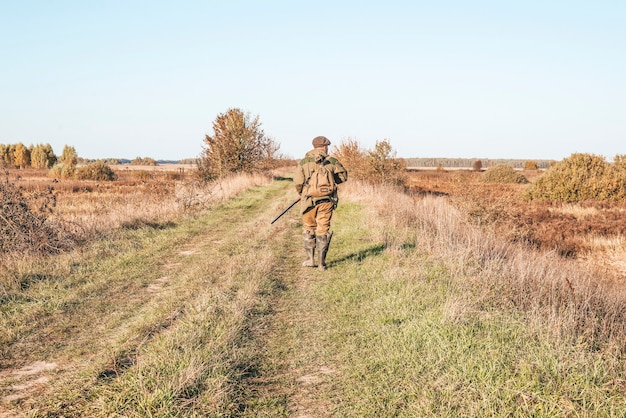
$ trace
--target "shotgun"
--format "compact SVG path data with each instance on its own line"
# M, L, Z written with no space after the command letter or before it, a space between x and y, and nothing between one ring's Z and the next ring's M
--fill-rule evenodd
M294 202L290 204L287 208L272 220L271 223L272 224L275 222L287 212L302 199L299 196Z
M271 221L271 224L275 223L282 216L301 200L301 195L282 212ZM302 189L303 191L310 181L313 174L313 172L310 173L310 174L303 184Z

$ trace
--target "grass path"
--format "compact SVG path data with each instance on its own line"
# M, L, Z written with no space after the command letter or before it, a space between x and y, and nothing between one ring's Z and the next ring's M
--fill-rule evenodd
M344 417L623 416L626 409L622 379L605 373L609 360L577 346L556 347L539 332L531 330L520 315L495 310L469 311L462 301L472 297L465 277L454 277L428 253L420 250L420 236L372 221L366 207L347 201L340 205L333 224L335 234L328 257L329 270L323 272L299 266L304 254L296 207L273 226L268 222L294 198L290 182L281 181L249 191L199 216L163 225L150 225L103 239L83 253L35 266L28 272L28 285L18 293L5 295L0 306L1 347L0 370L0 418L19 416L160 417L280 417Z
M34 277L22 292L7 296L1 305L2 349L0 377L0 411L28 411L35 416L60 413L76 416L146 415L173 416L213 414L238 410L237 400L238 381L254 361L253 355L244 353L250 332L269 310L268 303L283 286L281 282L289 271L284 266L292 247L293 229L272 229L268 221L289 199L284 182L250 191L196 218L182 220L176 224L157 225L121 232L118 236L102 240L81 254L57 262L40 265L25 273Z

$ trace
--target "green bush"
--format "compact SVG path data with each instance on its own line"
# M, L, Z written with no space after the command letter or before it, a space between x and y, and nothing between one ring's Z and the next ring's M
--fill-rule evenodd
M101 161L96 161L85 166L79 167L76 171L75 178L81 180L113 181L117 179L116 173L107 165Z
M490 168L485 172L481 175L480 179L482 182L493 183L509 183L524 184L529 182L527 178L522 174L516 171L511 166L507 165L497 165Z
M68 165L63 163L57 163L51 168L49 172L49 176L53 177L57 177L65 179L74 177L76 170L75 166Z
M529 199L552 200L567 202L577 202L587 200L618 200L626 198L626 162L624 156L616 156L613 164L606 161L604 157L592 154L577 153L549 167L547 171L537 179L529 189L528 194Z

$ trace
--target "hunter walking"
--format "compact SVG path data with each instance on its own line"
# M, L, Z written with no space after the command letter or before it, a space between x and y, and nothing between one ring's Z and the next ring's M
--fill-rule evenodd
M307 255L307 260L303 262L303 266L316 267L315 251L317 251L317 266L321 271L326 269L326 258L333 233L329 231L333 212L338 205L337 185L346 181L348 177L348 172L338 160L328 155L328 148L331 143L325 136L316 136L312 142L314 149L306 153L305 157L300 161L294 179L296 190L301 197L301 211L302 215L304 247Z

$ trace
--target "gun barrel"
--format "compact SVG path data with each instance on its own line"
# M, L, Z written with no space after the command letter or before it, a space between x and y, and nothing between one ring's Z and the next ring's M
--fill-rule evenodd
M302 199L299 197L292 203L282 212L271 221L271 224L275 223L275 222L287 212Z

